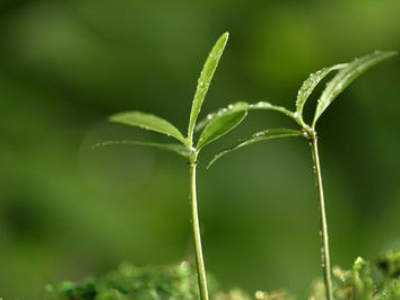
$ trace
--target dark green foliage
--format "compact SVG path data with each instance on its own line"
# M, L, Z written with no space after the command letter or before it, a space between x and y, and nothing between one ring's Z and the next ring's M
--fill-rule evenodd
M47 286L47 300L158 300L190 300L199 299L196 274L188 264L183 263L178 265L158 268L152 267L141 268L128 264L121 265L119 269L97 278L90 278L79 283L65 282L56 287ZM344 270L338 267L334 267L333 274L334 300L400 300L400 282L399 273L400 251L391 251L380 256L371 262L358 257L350 270ZM322 279L318 278L312 283L307 297L296 297L283 290L268 292L256 291L253 296L237 288L227 292L222 291L211 293L212 299L219 300L297 300L305 299L312 300L325 300L325 289Z
M187 263L177 265L157 268L153 267L140 268L129 264L124 264L117 270L100 277L87 279L80 283L65 282L56 287L48 286L46 300L165 300L190 300L199 299L196 274ZM344 270L338 267L334 268L333 272L334 300L400 300L400 280L398 270L399 265L400 251L392 251L382 255L373 261L367 261L358 257L350 270ZM256 291L253 296L237 288L227 292L219 292L211 293L212 299L219 300L297 300L305 299L312 300L325 300L325 294L323 280L319 278L312 283L307 297L296 297L283 290L268 292Z
M117 299L136 300L191 300L198 299L198 290L197 277L188 264L184 263L177 265L166 267L147 267L141 268L125 263L120 266L117 270L100 277L87 279L80 283L65 282L56 287L48 286L46 299L51 300L90 300L94 299L99 300L113 300Z
M378 257L375 261L375 263L378 267L381 270L389 277L391 278L400 277L400 251L389 251Z

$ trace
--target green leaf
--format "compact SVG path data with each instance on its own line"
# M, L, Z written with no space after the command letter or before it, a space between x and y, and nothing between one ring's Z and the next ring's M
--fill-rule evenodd
M328 75L331 71L345 68L349 64L338 64L333 66L322 69L314 73L311 73L307 79L303 83L297 94L296 107L297 116L303 123L303 109L306 101L313 91L314 89L324 77Z
M249 110L270 110L277 111L286 115L295 120L296 120L294 113L285 108L281 106L272 105L271 103L263 101L262 101L252 104L249 105Z
M224 115L232 114L232 113L241 111L245 111L249 110L250 105L246 102L236 102L234 103L229 105L225 108L220 109L216 112L208 114L207 116L196 125L196 131L199 131L206 127L209 123L218 117L220 117Z
M235 112L217 117L211 122L208 124L201 134L196 149L199 150L206 145L222 136L230 131L239 124L240 124L248 113L245 111L238 111L240 112Z
M166 150L174 152L188 159L191 153L192 152L190 148L181 144L164 144L160 143L144 142L139 141L121 140L117 140L115 141L108 141L99 143L94 145L93 147L94 149L99 147L117 145L123 145L144 146L153 147L158 148L162 150Z
M189 123L188 132L188 137L191 142L193 138L193 134L196 122L201 109L202 104L205 98L211 82L219 61L222 55L230 33L224 33L218 40L212 49L204 65L199 78L197 87L192 104Z
M397 54L396 52L380 52L378 51L371 54L366 55L360 58L356 58L353 62L349 63L344 69L340 70L336 76L328 83L319 100L316 110L313 122L313 127L314 127L319 118L326 109L341 92L354 80L364 72L371 67Z
M252 144L255 143L268 140L289 137L300 136L304 136L303 132L297 130L287 129L270 129L268 130L262 131L254 134L250 137L246 139L240 141L234 146L220 152L209 162L207 168L209 168L219 159L226 154L233 151Z
M135 111L131 112L125 112L113 115L109 119L111 122L123 124L137 127L156 132L162 133L175 138L182 142L183 144L187 144L187 140L176 127L167 121L157 116L151 114Z
M241 101L242 102L237 102L229 105L225 108L220 109L216 112L208 114L206 118L199 122L195 129L199 131L204 128L208 124L216 118L225 115L230 114L234 112L254 110L272 110L280 112L296 120L296 119L293 113L285 108L280 106L272 105L271 103L262 101L257 103L251 104Z

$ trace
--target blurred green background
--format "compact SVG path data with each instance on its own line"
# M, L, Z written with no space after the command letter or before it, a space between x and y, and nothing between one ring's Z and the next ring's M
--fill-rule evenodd
M63 0L0 0L0 6L0 246L0 295L8 299L40 299L46 283L56 283L65 279L76 280L114 268L119 262L127 260L139 265L165 264L191 258L192 253L188 193L188 168L184 161L173 154L141 148L113 147L92 151L91 144L117 137L145 140L165 140L156 134L106 123L107 115L124 110L148 111L169 119L184 132L198 75L209 50L220 34L229 30L231 38L204 105L203 113L239 100L266 100L293 108L297 89L309 73L328 65L346 61L375 50L400 50L399 0L277 1L194 1ZM275 113L259 112L252 114L238 130L206 149L200 160L198 187L206 263L209 271L216 275L224 288L239 286L249 291L286 287L298 292L306 290L313 277L320 275L318 213L311 158L307 143L300 138L259 144L226 157L208 172L204 166L215 152L240 138L267 127L293 125ZM322 161L330 226L333 263L348 267L357 255L371 257L383 250L400 245L400 158L399 154L400 80L400 59L395 58L378 66L358 79L323 116L319 125Z

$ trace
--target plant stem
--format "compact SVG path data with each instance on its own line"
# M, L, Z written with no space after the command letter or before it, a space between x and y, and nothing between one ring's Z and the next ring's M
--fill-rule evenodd
M201 238L199 221L197 200L196 181L197 155L190 160L190 194L192 214L192 222L194 239L198 277L200 296L201 300L209 300L208 294L207 281L204 260L202 250Z
M330 255L329 244L328 229L326 213L325 208L325 204L320 163L318 147L318 139L315 133L310 137L310 145L312 150L312 154L314 162L314 170L319 199L321 232L320 230L322 248L321 249L321 255L323 272L324 276L325 288L326 296L327 300L333 300L332 284L331 275Z

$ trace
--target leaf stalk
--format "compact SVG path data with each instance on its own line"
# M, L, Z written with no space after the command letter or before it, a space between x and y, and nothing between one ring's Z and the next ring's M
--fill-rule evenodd
M321 257L324 280L325 285L326 299L329 300L333 300L332 283L331 274L330 251L329 247L328 226L326 212L324 195L321 170L319 154L318 145L318 138L314 130L309 138L314 164L314 170L318 195L319 199L320 217L320 232L322 248L321 249Z
M200 296L200 300L208 300L209 298L208 294L207 279L206 275L204 259L202 249L201 237L199 220L197 199L196 180L196 169L198 164L197 159L198 152L194 152L190 159L189 163L190 169L190 191L192 227L193 231L195 249L197 270L198 272L198 277Z

